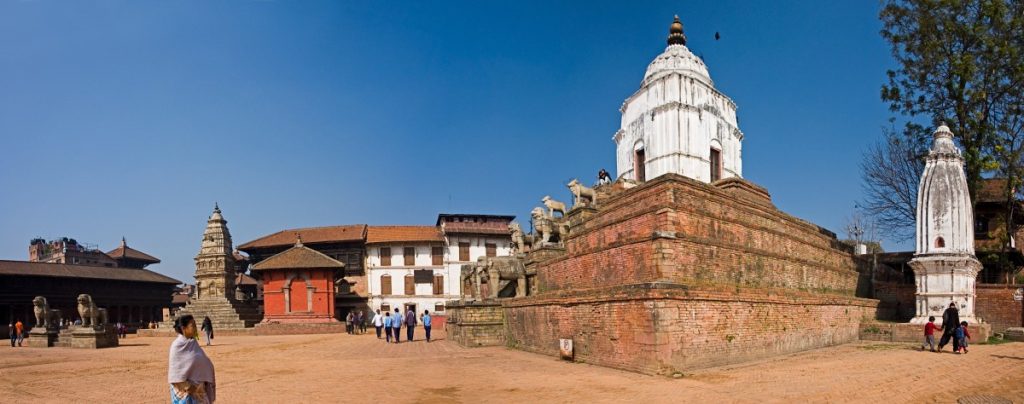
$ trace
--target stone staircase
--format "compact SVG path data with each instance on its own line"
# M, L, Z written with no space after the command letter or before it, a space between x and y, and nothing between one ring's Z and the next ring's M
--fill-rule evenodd
M210 317L216 334L216 329L237 328L245 328L252 327L263 319L256 306L241 302L229 300L222 297L215 298L197 299L191 301L181 310L179 315L190 314L195 317L197 324L201 324L204 317Z

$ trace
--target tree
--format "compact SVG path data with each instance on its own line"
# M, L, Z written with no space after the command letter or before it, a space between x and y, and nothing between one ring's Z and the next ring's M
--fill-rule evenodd
M924 168L924 158L930 146L928 131L919 125L908 123L900 133L893 127L883 129L884 140L872 145L865 154L861 164L865 197L863 204L863 210L877 222L886 224L878 230L883 234L897 241L902 241L914 238L917 196L920 178Z
M882 35L890 44L898 68L887 71L888 84L882 86L881 97L893 112L903 115L912 122L923 121L925 125L908 124L899 140L889 133L885 142L868 151L864 160L867 169L880 158L895 158L908 151L919 152L921 128L934 126L944 121L956 135L965 159L965 172L972 201L976 200L978 188L984 174L995 174L1008 177L1008 187L1019 189L1024 171L1021 167L1021 133L1024 93L1021 88L1024 83L1024 2L1007 0L885 0L879 16L883 23ZM880 220L905 218L908 213L904 187L909 180L881 179L865 170L868 209ZM890 161L891 167L883 174L910 175L899 171L900 162ZM905 229L906 222L897 220L892 225ZM885 197L885 192L898 193L897 197ZM919 178L918 169L911 178ZM909 203L916 206L916 197Z

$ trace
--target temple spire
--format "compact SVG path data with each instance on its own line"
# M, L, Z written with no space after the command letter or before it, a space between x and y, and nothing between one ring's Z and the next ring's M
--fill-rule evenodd
M671 46L672 45L686 45L686 37L683 31L683 26L677 14L676 16L675 14L673 23L670 26L670 32L667 38L667 44Z

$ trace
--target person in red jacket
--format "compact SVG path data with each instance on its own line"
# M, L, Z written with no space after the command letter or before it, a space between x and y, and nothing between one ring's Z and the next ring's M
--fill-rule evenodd
M937 328L934 323L935 319L934 315L929 317L929 322L925 324L924 330L925 340L921 347L922 352L925 348L925 344L929 346L931 352L936 352L935 345L935 340L934 333Z

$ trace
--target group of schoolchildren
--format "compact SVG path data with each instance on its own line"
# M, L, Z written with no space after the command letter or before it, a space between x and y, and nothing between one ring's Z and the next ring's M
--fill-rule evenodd
M968 341L971 337L968 328L968 323L965 321L960 321L957 309L955 303L950 303L950 305L943 314L943 321L942 326L935 326L935 316L930 316L928 323L925 324L924 330L925 340L921 347L923 351L927 345L931 352L940 352L947 343L952 339L954 353L961 354L967 354ZM943 333L936 350L935 338L934 335L936 330L942 331Z
M404 316L399 309L395 308L394 313L386 312L382 315L380 310L376 310L375 316L373 317L372 322L375 326L377 338L381 340L382 330L384 331L386 343L391 343L393 338L395 343L399 343L401 336L400 330L403 325L406 327L406 333L407 341L413 341L416 326L421 322L425 332L426 342L431 342L431 336L432 318L428 309L424 311L418 322L416 314L411 308Z

